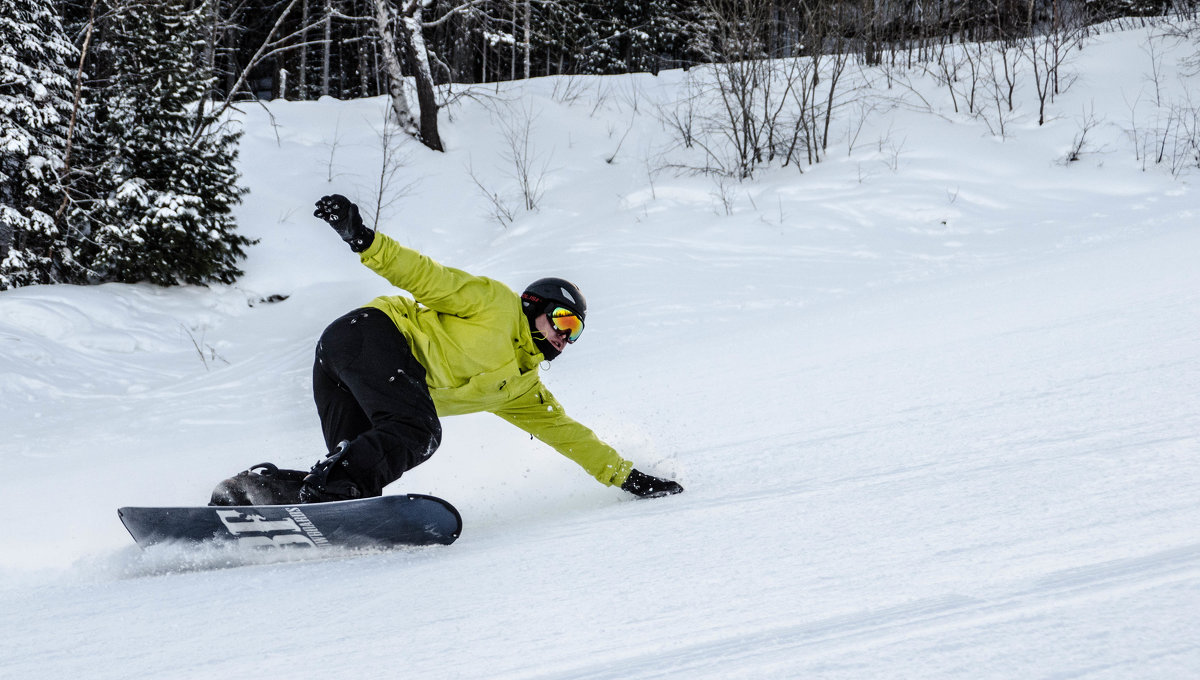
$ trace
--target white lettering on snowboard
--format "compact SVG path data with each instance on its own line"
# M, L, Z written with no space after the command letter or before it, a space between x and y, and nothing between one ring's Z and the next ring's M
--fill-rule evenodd
M286 510L308 537L317 545L327 545L328 541L320 531L298 507L290 507Z
M278 520L269 520L261 515L234 510L217 510L216 512L226 530L236 538L239 545L250 547L274 547L295 546L316 547L316 543L306 535L291 517Z

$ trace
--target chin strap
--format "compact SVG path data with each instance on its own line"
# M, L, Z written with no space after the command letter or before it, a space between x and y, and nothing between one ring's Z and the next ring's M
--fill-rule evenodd
M539 331L533 331L533 337L535 345L542 353L545 361L552 361L560 355L561 351L555 348L551 342L545 338L543 334Z
M543 355L545 361L552 361L560 355L561 351L555 348L551 342L546 338L543 332L537 329L534 320L530 318L530 325L531 335L537 348Z
M543 316L545 311L534 312L535 306L526 301L523 307L523 311L527 319L532 338L536 347L543 355L545 361L552 361L560 355L561 351L554 348L553 344L547 339L542 331L537 328L536 322L539 316Z

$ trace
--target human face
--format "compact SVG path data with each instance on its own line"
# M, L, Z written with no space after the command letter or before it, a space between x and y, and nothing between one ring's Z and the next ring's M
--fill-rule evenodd
M542 314L535 319L535 327L557 351L561 352L568 344L567 340L569 332L565 330L560 330L555 327L548 315Z

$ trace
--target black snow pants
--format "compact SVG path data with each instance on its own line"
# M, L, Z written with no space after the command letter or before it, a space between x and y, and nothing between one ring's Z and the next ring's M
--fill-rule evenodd
M324 331L317 345L313 376L313 391L327 447L332 452L343 441L349 441L341 461L330 473L331 480L344 475L357 484L365 497L380 495L384 486L397 479L405 472L428 459L440 444L442 432L440 422L426 383L426 370L414 357L404 337L385 313L374 308L361 308L337 319Z

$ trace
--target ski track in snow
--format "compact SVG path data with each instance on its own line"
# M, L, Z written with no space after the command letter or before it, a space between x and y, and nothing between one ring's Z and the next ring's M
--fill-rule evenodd
M272 104L273 125L257 110L247 112L241 167L251 190L238 221L256 239L238 286L162 290L151 286L43 287L0 293L1 503L7 520L0 553L0 678L473 678L533 680L603 678L1200 678L1200 232L1191 181L1135 168L1118 121L1140 87L1145 30L1105 35L1076 56L1082 81L1055 103L1060 116L1043 128L1021 124L1000 144L974 121L894 111L863 134L907 140L897 160L867 148L809 169L764 172L752 183L730 187L734 214L726 216L709 178L657 176L652 183L632 150L609 165L596 152L616 147L610 130L632 127L624 147L655 155L670 141L652 115L634 115L617 96L597 108L554 102L552 80L512 84L508 93L540 105L538 144L556 168L542 208L503 228L488 219L485 199L462 191L468 161L491 186L510 189L487 105L468 99L445 129L448 154L413 154L413 192L385 222L388 233L446 263L517 285L552 272L581 282L593 309L586 336L544 375L568 410L646 470L678 477L688 492L668 499L633 502L491 416L448 418L443 449L388 490L436 494L453 502L464 515L464 535L454 546L366 553L258 554L173 548L137 551L116 518L117 506L202 503L216 481L262 459L302 468L321 455L309 388L313 341L329 320L391 288L362 269L333 234L310 218L309 199L337 189L364 201L377 161L372 139L383 100ZM1069 115L1087 104L1113 119L1093 132L1105 148L1066 168L1055 156L1075 135ZM671 101L682 74L599 79L652 101ZM345 140L333 156L341 186L325 183L335 123Z

